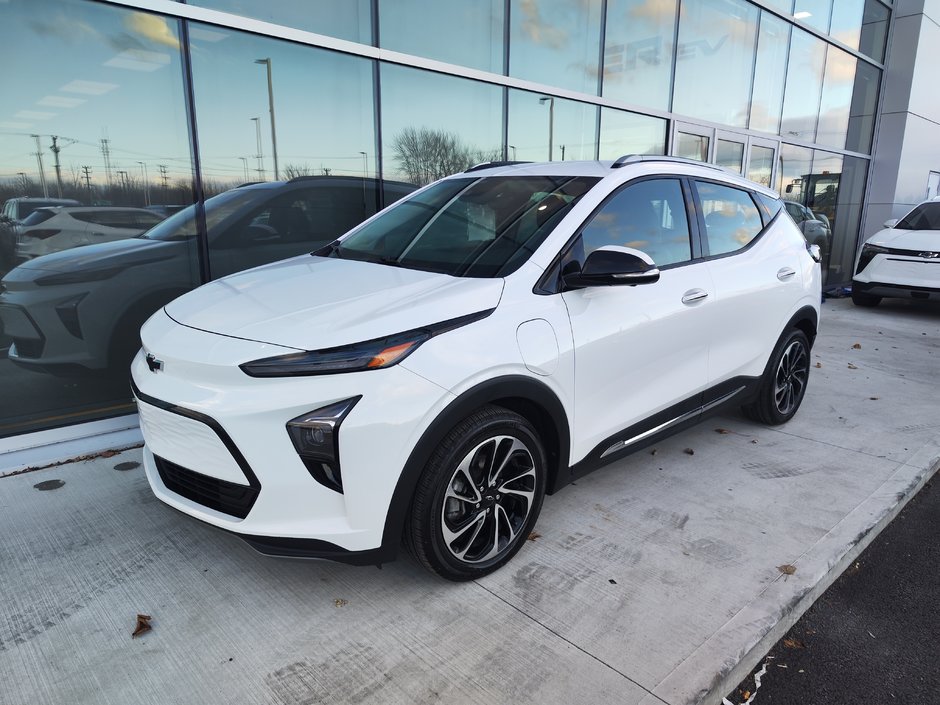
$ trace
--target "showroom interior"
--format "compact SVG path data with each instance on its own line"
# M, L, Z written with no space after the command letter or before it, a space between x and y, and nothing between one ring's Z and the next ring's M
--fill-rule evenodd
M225 274L315 249L418 186L482 161L613 160L625 154L674 155L713 163L771 187L809 219L823 251L825 287L834 292L850 281L859 239L924 196L939 165L920 164L902 184L900 163L917 149L904 134L922 137L938 126L917 127L925 112L910 104L911 88L926 60L924 4L874 0L316 0L190 0L4 0L0 37L9 71L0 122L0 202L22 197L71 200L88 207L67 239L35 216L35 237L61 240L53 252L24 260L12 246L0 260L0 385L0 468L29 465L37 449L102 448L138 433L126 367L141 321L177 295ZM272 242L254 236L297 193L317 231ZM233 193L242 183L286 183L268 203L243 204ZM897 53L888 55L903 32L909 35Z

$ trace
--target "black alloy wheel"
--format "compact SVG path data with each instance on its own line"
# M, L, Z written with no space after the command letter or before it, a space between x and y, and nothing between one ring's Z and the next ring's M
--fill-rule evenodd
M501 567L522 547L537 519L544 496L546 480L546 461L542 444L534 428L520 415L499 407L487 406L465 419L450 432L433 455L419 481L405 537L408 548L425 567L449 580L461 581L481 577Z
M810 369L810 345L806 334L798 329L792 329L780 339L762 376L757 397L753 402L742 407L742 411L751 419L768 425L780 425L790 420L800 407L806 392Z

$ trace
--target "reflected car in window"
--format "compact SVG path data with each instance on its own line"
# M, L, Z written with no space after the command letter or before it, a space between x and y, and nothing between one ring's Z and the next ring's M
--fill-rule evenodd
M124 370L139 347L138 331L145 318L172 299L191 289L199 275L192 269L197 245L196 208L191 206L167 218L140 236L67 250L29 260L5 274L0 295L0 318L5 332L13 341L8 354L11 361L29 369L67 375L86 374L90 371ZM241 186L207 200L205 208L212 275L220 276L307 252L322 246L376 212L376 180L341 177L302 177L288 182L271 182ZM386 196L393 200L413 191L413 185L385 181Z
M52 206L80 206L79 201L71 199L39 198L17 197L5 201L0 216L0 276L13 267L16 261L17 234L20 228L21 222L37 209Z
M16 252L18 261L24 261L40 256L72 248L123 239L136 236L156 225L163 220L162 216L142 208L100 206L86 207L48 207L36 209L22 221L18 230Z
M884 297L923 300L940 300L940 197L921 203L899 220L886 221L884 228L867 239L857 256L852 286L852 299L856 305L869 307L877 305Z
M830 251L832 236L829 220L823 214L817 214L802 204L792 201L783 201L787 212L800 229L809 244L814 244L819 246L824 256Z
M525 545L547 494L726 405L740 407L760 424L781 425L796 415L807 387L821 296L820 261L770 190L719 168L670 158L632 156L612 161L482 164L417 191L316 252L222 278L170 302L145 323L131 371L146 446L143 455L148 479L158 499L185 513L239 535L266 554L332 558L359 564L380 564L393 558L402 540L422 565L448 580L472 580L502 567Z

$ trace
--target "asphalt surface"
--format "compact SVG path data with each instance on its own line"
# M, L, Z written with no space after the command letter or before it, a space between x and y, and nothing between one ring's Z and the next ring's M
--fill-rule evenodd
M858 705L894 703L937 704L940 700L940 540L937 530L940 507L940 476L932 479L877 538L769 652L760 687L756 689L752 673L726 700L735 704L745 702L749 694L753 705L795 704Z

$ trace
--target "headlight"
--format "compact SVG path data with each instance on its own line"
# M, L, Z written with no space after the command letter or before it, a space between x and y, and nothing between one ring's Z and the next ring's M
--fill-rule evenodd
M858 274L864 270L877 254L884 254L890 252L890 249L885 247L866 243L862 249L857 267L855 273Z
M296 451L313 478L325 486L339 493L343 493L342 480L339 461L338 436L340 426L343 420L362 397L356 396L304 414L293 419L287 423L287 429Z
M453 319L418 329L354 344L308 352L303 352L267 358L245 363L239 367L251 377L280 377L320 375L381 369L395 365L413 352L424 342L434 336L487 317L494 309L488 310Z

